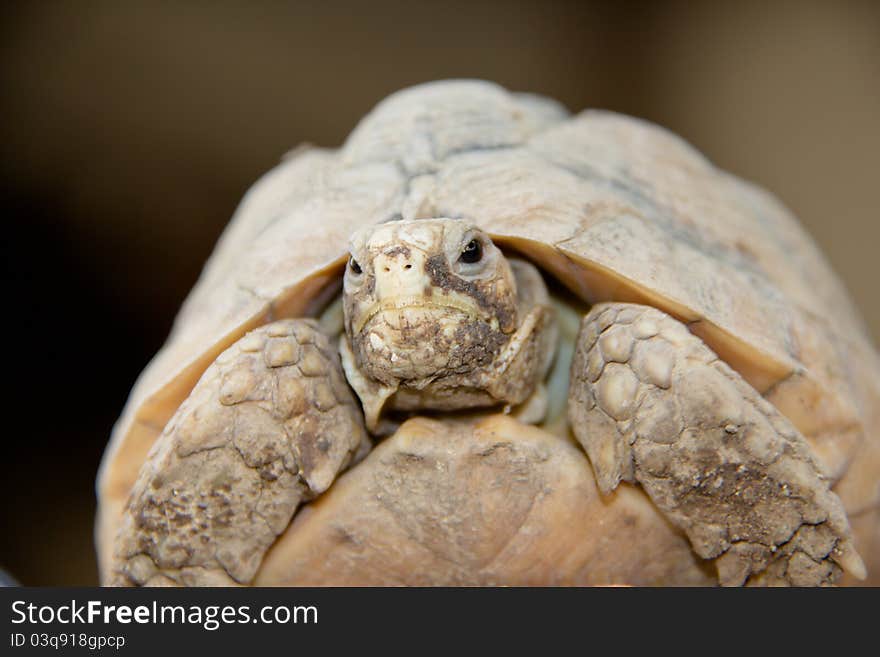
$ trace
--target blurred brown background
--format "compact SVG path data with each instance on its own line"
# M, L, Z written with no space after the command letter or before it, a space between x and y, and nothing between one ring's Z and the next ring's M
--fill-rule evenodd
M628 3L477 0L352 2L103 2L3 4L0 13L0 192L5 209L3 253L7 370L3 428L5 464L0 477L0 564L28 585L96 583L91 540L95 471L105 442L135 377L162 343L175 312L245 189L289 148L302 141L335 146L379 99L402 87L436 78L475 77L492 79L512 89L549 94L573 109L603 107L644 117L679 132L721 166L771 189L797 213L818 241L860 305L876 340L880 335L878 190L880 175L880 2L735 2Z

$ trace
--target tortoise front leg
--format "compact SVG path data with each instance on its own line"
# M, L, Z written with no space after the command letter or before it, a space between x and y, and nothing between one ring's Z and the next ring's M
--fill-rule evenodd
M360 410L345 382L334 347L311 320L289 320L272 323L249 333L216 359L169 422L142 467L127 504L114 546L113 585L237 585L251 582L269 546L285 528L299 505L327 489L341 470L369 446Z
M843 569L863 578L865 569L852 543L848 520L840 500L829 488L805 438L766 400L681 323L652 307L612 303L595 306L582 322L571 373L569 419L576 436L589 455L600 489L607 494L622 480L640 483L657 506L688 536L697 555L715 559L721 585L762 584L818 585L836 582Z

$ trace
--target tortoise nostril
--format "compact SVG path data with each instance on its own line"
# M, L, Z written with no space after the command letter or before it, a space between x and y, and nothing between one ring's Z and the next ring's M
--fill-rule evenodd
M411 264L407 264L406 266L405 264L405 269L408 270L412 268L412 266Z
M386 266L385 268L384 266L384 271L386 272L390 272L390 268Z

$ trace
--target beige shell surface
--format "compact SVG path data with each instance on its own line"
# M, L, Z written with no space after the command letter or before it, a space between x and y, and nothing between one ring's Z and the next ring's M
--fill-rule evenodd
M171 415L213 359L245 332L272 319L310 313L336 289L349 235L358 227L399 218L462 217L476 222L504 246L523 253L587 301L632 301L654 305L682 320L772 402L810 439L852 516L877 503L880 466L880 360L846 292L815 245L793 217L772 196L717 169L681 139L654 125L612 113L589 111L571 116L550 100L509 92L485 82L455 81L426 84L392 95L367 116L338 151L306 148L295 151L249 190L181 311L168 341L140 377L116 426L99 474L99 537L111 532L145 455Z

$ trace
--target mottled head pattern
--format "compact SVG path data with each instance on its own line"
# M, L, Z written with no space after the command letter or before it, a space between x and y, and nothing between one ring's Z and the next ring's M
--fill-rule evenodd
M517 301L516 286L510 264L486 234L467 222L448 218L392 222L358 232L352 238L350 246L351 255L344 277L344 301L345 329L359 369L367 376L386 385L427 383L451 374L464 374L490 364L517 328Z

